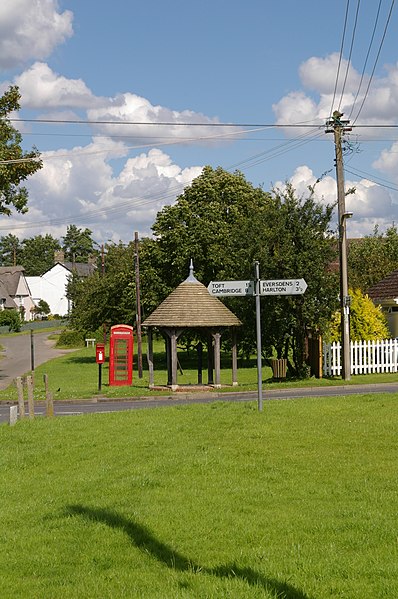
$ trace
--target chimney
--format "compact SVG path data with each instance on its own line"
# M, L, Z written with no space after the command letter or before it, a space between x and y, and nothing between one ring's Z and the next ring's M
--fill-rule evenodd
M58 250L54 252L54 263L59 263L63 264L65 259L64 251L62 250Z

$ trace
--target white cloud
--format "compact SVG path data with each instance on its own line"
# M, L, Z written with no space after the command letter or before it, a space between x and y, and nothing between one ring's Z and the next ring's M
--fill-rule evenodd
M392 181L398 184L398 142L393 143L391 147L382 151L378 159L373 163L373 167L378 169L383 172L387 174Z
M0 68L11 68L33 59L42 59L50 55L54 48L73 34L72 22L73 18L72 12L68 10L60 13L57 0L4 0L0 4Z
M134 231L139 231L140 235L151 235L150 229L158 211L168 204L172 204L185 187L202 172L202 167L181 168L165 153L157 149L126 160L119 174L114 173L110 160L124 160L127 152L125 144L112 142L108 139L97 139L85 148L77 147L72 150L61 150L43 153L44 167L28 180L29 198L29 211L27 215L14 216L7 220L8 230L21 237L37 235L44 230L57 237L64 236L68 223L94 230L93 238L100 242L110 239L114 241L131 239ZM22 227L17 232L12 229L13 225L41 223L53 220L52 226L40 226L36 229Z
M14 83L19 87L21 94L21 106L36 109L64 107L83 108L88 108L97 102L96 98L81 79L69 79L54 73L46 63L37 62L20 75L16 77Z
M324 122L330 116L330 112L340 106L340 110L348 117L352 109L352 118L355 118L361 106L367 87L369 77L365 75L358 96L357 93L360 81L360 75L351 65L348 70L347 80L345 78L347 65L347 61L342 60L336 94L334 94L336 77L338 68L338 54L331 54L324 58L312 57L301 65L299 71L303 88L311 93L301 90L297 90L288 94L282 98L273 107L278 124L285 123L289 124L308 121L315 123ZM386 124L395 123L398 110L398 64L385 66L386 76L381 78L374 77L361 112L359 122L363 124ZM342 86L345 81L344 95L341 99ZM357 129L358 134L362 131Z
M219 122L217 118L210 118L200 113L188 110L178 111L152 104L147 99L132 93L124 93L112 98L99 100L96 106L86 111L89 121L112 121L120 124L99 125L94 126L103 134L112 135L128 135L142 143L163 144L177 143L188 143L201 141L208 144L220 142L221 138L227 136L227 140L235 135L239 134L236 128L220 127L214 128L210 126ZM153 127L157 123L168 123L160 127ZM183 123L187 126L181 126L176 123ZM199 123L199 125L192 126L192 123ZM132 125L128 123L139 123Z
M349 237L360 237L371 233L377 223L382 231L398 219L398 204L394 203L390 191L370 181L364 179L360 181L345 180L345 189L355 188L355 194L346 194L345 207L347 211L353 212L353 216L347 225L347 233ZM336 180L328 175L318 182L312 171L308 166L303 165L296 168L295 172L289 180L299 196L305 196L309 194L308 186L315 186L315 198L320 202L326 204L335 204L337 197ZM337 207L334 211L333 226L337 227ZM279 181L275 183L276 188L284 189L284 182Z

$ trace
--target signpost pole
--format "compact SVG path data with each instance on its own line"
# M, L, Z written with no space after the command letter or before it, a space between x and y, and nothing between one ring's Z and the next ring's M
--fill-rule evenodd
M262 390L262 368L261 345L261 319L260 288L259 267L259 263L257 260L254 264L255 270L255 287L256 309L256 326L257 360L258 391L258 410L262 411L263 407Z

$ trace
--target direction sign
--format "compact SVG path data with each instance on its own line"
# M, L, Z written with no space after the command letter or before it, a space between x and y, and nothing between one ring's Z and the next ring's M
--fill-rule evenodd
M304 293L307 288L307 282L303 279L287 279L283 280L260 280L260 295L300 295Z
M254 281L211 281L207 288L210 294L214 296L252 296L254 292Z

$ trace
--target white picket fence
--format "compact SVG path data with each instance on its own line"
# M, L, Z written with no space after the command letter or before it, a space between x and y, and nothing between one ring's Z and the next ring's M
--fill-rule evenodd
M390 372L398 372L398 339L388 339L377 341L356 341L350 343L350 354L351 374L364 374ZM341 374L342 369L341 350L341 346L340 342L336 342L329 344L323 343L323 372L325 376L336 376Z

